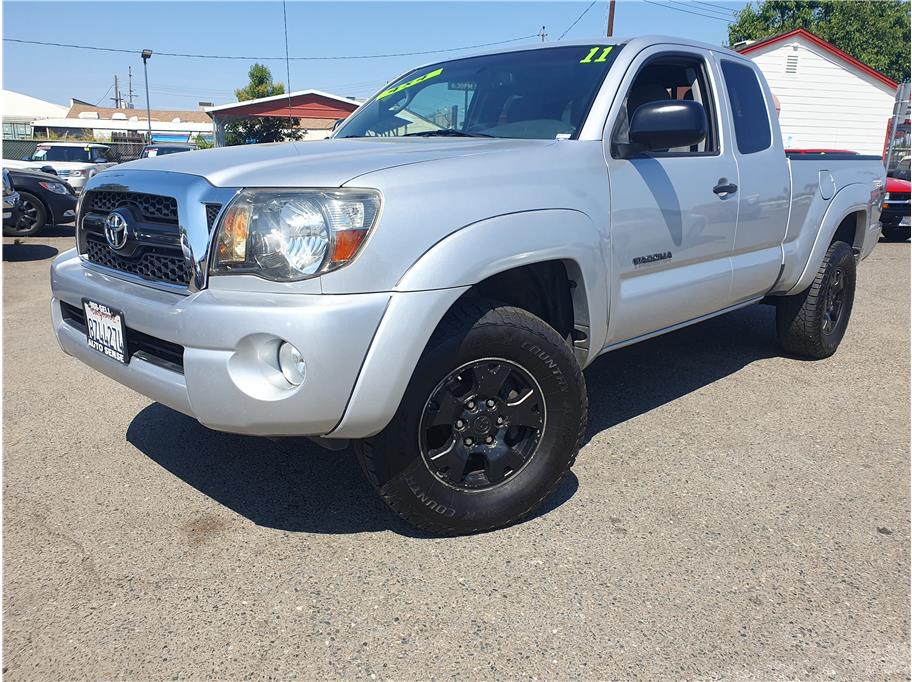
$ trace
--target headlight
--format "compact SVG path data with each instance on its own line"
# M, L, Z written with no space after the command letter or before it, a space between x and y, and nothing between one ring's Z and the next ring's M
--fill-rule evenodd
M39 185L45 189L54 193L59 194L69 194L68 189L62 184L58 182L49 182L39 181Z
M244 190L229 204L218 223L211 269L211 274L250 273L273 281L295 281L315 276L342 266L354 257L376 220L380 205L379 193L371 190L317 190L271 189L267 190Z
M87 171L81 170L72 170L69 175L69 177L83 177L86 175Z

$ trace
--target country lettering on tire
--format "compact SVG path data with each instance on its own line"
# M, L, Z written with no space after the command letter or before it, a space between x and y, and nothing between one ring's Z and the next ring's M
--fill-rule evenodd
M551 372L560 385L560 391L565 392L568 388L568 383L561 370L557 362L546 352L539 346L526 341L521 343L521 348L528 351L540 359Z
M439 503L430 497L427 492L422 489L415 481L413 477L409 474L404 477L406 483L417 500L426 507L439 514L451 518L456 515L456 510Z

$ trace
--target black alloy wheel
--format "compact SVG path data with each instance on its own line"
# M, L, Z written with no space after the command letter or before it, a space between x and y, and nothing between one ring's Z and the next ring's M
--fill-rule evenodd
M518 364L502 358L486 358L465 364L448 374L433 391L423 411L419 429L421 453L429 470L446 484L461 490L484 490L501 484L526 466L536 452L544 431L546 419L545 401L540 387L533 377Z
M823 317L823 332L826 334L831 334L838 324L842 314L845 289L844 273L841 268L836 268L833 272L828 284L825 297L825 307Z
M14 225L4 225L4 236L34 236L44 228L47 220L47 212L41 201L36 197L28 193L20 192L19 217Z

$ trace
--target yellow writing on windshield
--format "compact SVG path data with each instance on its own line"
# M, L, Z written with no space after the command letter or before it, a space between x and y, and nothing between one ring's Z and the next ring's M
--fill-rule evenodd
M377 97L378 100L390 96L415 85L440 75L442 72L442 67L406 82L390 88L380 93Z
M578 62L582 64L593 63L604 63L606 60L613 47L614 46L609 46L605 47L601 46L596 46L591 48L587 55ZM601 52L597 59L593 59L600 50Z

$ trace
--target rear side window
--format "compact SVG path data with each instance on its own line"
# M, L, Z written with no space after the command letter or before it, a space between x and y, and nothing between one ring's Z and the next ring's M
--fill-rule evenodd
M771 144L771 134L769 117L760 84L756 74L752 68L735 62L723 60L721 64L731 107L738 150L742 154L749 154L768 149Z

